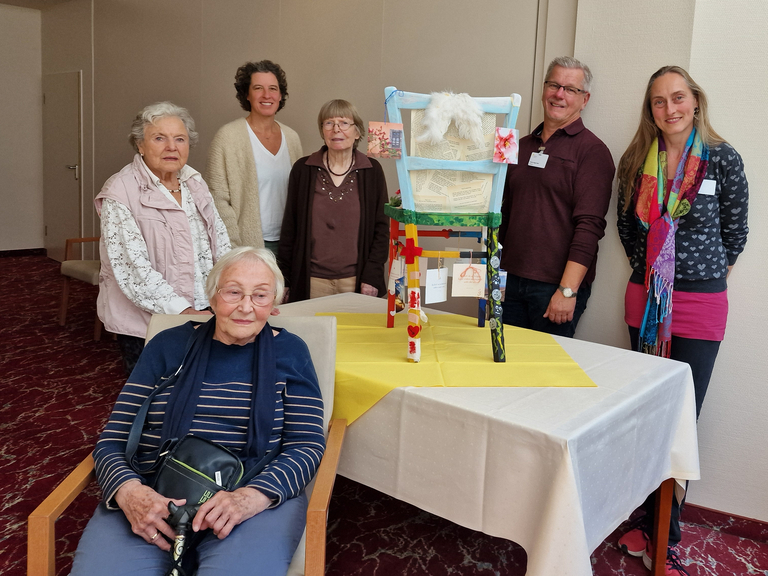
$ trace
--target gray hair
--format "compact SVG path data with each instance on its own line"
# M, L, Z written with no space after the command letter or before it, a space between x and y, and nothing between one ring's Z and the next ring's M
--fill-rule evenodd
M206 281L205 291L208 299L211 300L218 290L218 284L223 273L227 268L241 261L250 260L264 263L274 276L276 293L274 305L278 305L282 302L285 284L284 277L277 264L275 256L269 249L263 248L257 248L250 246L242 246L233 249L219 259L211 270Z
M198 134L195 130L195 123L187 109L176 105L169 101L165 101L152 104L147 106L139 112L133 121L129 138L129 142L135 151L139 152L138 146L144 139L144 133L147 125L154 124L160 119L168 117L178 117L183 123L188 134L190 147L192 147L198 142Z
M358 145L362 139L363 135L367 134L367 130L355 106L351 103L342 99L335 99L327 102L322 106L318 115L318 127L321 137L325 139L323 124L328 119L337 117L348 118L352 119L359 135L355 140L353 148L357 149Z
M574 69L579 69L583 71L584 80L583 80L582 89L587 92L590 92L593 77L589 67L573 57L567 56L561 56L552 60L549 65L545 76L545 80L548 80L555 66L559 66L563 68Z

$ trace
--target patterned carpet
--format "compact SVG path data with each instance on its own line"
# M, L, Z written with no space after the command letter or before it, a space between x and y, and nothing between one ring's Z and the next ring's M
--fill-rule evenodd
M73 282L67 326L58 327L57 313L61 287L57 263L43 256L0 257L0 316L7 319L0 333L0 493L0 575L21 576L26 572L26 517L63 478L91 450L124 380L116 343L107 335L99 343L92 340L96 288ZM329 520L327 575L331 576L448 575L524 575L527 555L514 543L468 530L339 476L334 493ZM683 541L680 552L691 576L768 575L768 525L728 517L689 506L683 514ZM92 484L57 523L57 575L67 575L78 536L97 502L98 489ZM620 529L593 553L594 576L644 576L648 574L640 559L623 556L614 548Z

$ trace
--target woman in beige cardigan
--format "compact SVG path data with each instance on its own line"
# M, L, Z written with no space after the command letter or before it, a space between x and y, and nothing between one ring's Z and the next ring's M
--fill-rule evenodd
M276 113L282 109L288 96L285 74L280 66L268 60L245 63L237 70L235 86L239 103L249 115L224 125L217 133L209 149L206 178L217 208L226 226L233 246L249 245L256 247L267 247L276 253L287 194L288 177L293 163L302 156L301 142L295 131L275 120Z

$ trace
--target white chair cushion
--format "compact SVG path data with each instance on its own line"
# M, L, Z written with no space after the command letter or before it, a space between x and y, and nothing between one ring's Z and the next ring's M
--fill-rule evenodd
M100 260L68 260L61 263L61 274L94 285L99 285Z

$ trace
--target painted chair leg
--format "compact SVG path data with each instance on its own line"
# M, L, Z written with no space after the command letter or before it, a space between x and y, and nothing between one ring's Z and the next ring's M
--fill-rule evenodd
M390 219L389 252L389 261L387 287L388 292L387 297L388 304L387 307L387 328L391 328L394 327L394 316L396 308L396 293L389 290L389 278L391 275L391 270L395 260L397 253L396 247L399 235L399 222L394 219Z
M421 250L418 246L418 236L416 224L406 224L406 249L402 252L406 255L408 295L408 360L415 362L420 362L421 324L420 317L421 313L419 267L419 257Z
M489 321L494 359L495 362L505 362L506 358L503 330L500 282L500 254L498 238L498 227L489 227L487 242L487 267L489 291L488 305L490 306L491 317Z

